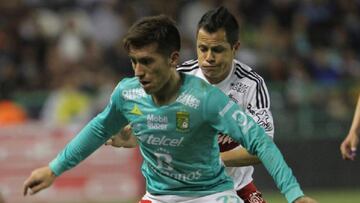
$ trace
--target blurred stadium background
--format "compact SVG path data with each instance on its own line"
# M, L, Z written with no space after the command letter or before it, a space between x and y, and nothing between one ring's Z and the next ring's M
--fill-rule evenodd
M132 75L131 64L122 48L121 38L133 22L143 16L164 13L173 17L178 23L182 36L182 61L196 57L194 42L196 23L204 12L220 4L226 5L238 19L241 27L241 46L237 58L251 66L266 80L271 95L272 109L275 120L275 140L306 192L322 202L333 203L360 203L360 161L346 162L340 159L339 144L349 130L357 96L360 92L360 0L193 0L150 0L0 0L0 191L6 203L75 203L104 203L108 202L135 203L144 190L138 166L141 161L136 150L113 149L104 147L75 169L65 174L49 189L34 197L22 197L22 184L32 169L47 164L60 148L78 131L81 126L104 107L114 86L121 78ZM255 171L255 181L270 203L286 202L260 164Z

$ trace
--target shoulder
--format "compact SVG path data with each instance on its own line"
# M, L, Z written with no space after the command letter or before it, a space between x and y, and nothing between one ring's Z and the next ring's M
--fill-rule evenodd
M246 89L246 97L248 101L252 100L252 102L256 102L256 106L258 109L263 108L268 108L270 104L270 99L268 90L265 82L263 78L251 68L247 65L238 61L235 61L234 65L235 65L234 75L235 73L240 79L236 82L232 88L241 91L245 89Z
M251 86L256 85L265 85L264 79L255 71L252 68L245 64L237 60L234 60L234 74L237 78L237 79L246 83L246 84Z
M196 76L192 75L184 74L189 78L191 82L188 83L188 88L198 92L199 95L203 95L204 98L213 99L215 99L209 95L214 95L214 94L219 96L220 95L228 97L220 90L220 89L215 86L210 84L204 80ZM216 97L216 99L220 99L217 97Z
M123 78L117 85L114 90L112 95L116 95L116 97L121 96L119 97L124 97L124 99L130 99L126 97L135 97L136 95L140 96L139 95L143 96L145 93L138 80L136 77L131 77L133 78Z
M212 87L213 86L207 83L207 82L200 78L190 74L186 74L182 72L180 72L180 73L184 79L184 85L189 89L195 89L204 90Z
M184 62L180 65L178 65L176 69L178 70L176 71L183 72L187 73L195 71L199 69L198 60L196 59L191 59L193 60L189 60Z
M137 78L136 77L133 77L129 78L123 78L117 85L115 89L118 90L130 89L140 87L140 84Z
M184 88L186 92L191 92L194 94L195 94L200 97L206 97L208 93L214 89L219 89L211 85L204 80L200 78L193 75L183 73L179 73L184 76Z

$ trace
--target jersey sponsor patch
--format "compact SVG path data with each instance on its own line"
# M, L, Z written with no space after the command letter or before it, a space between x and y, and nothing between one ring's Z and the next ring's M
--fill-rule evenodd
M239 110L237 110L233 112L232 117L237 123L241 128L242 131L246 136L248 131L254 124L254 123L250 121L247 117L245 113Z
M266 110L262 110L260 111L255 113L256 117L256 122L266 130L264 131L269 131L273 130L273 128L272 124L269 120L270 116L268 114Z
M163 116L151 114L150 114L148 115L147 116L147 125L149 129L163 130L167 130L168 124L168 118L167 116Z
M123 99L129 100L133 100L141 98L146 96L146 95L145 91L141 88L137 88L133 89L123 90L122 95L125 98Z
M239 93L244 93L248 90L249 86L241 82L236 82L238 83L232 83L230 84L231 88L231 90L234 90Z
M141 141L150 145L159 146L180 147L184 139L184 137L178 138L169 138L164 135L160 136L157 136L152 134L150 135L143 135L139 136L139 138Z
M253 115L254 120L261 126L263 127L266 132L271 131L274 129L273 125L271 121L271 115L268 114L271 112L267 112L269 111L265 109L259 110L255 109L251 104L248 104L247 109L250 114Z
M202 177L202 173L200 169L196 170L193 170L184 172L184 171L180 173L180 172L175 169L178 167L174 167L173 158L171 152L163 148L158 148L154 154L156 156L157 162L156 160L156 165L148 164L149 168L155 172L155 173L164 175L182 181L192 181L197 180Z
M255 193L251 193L247 199L246 198L244 202L247 203L266 203L262 196L260 192L253 192Z
M218 138L218 143L220 148L220 152L223 152L231 150L235 148L240 145L237 142L233 141L233 139L227 135L225 134L219 133Z
M194 96L190 94L184 93L182 93L177 99L176 101L185 105L186 106L196 109L198 108L200 104L200 100Z

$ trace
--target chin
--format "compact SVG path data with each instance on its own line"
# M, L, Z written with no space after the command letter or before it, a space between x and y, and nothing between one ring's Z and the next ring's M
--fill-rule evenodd
M211 72L207 72L203 74L208 78L212 78L216 77L216 73Z
M146 94L152 94L154 92L152 90L147 88L148 89L144 88L143 88Z
M143 88L146 94L151 95L155 94L159 91L155 88Z

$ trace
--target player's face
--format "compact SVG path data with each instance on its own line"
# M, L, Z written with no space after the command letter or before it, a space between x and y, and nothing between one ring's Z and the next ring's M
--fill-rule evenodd
M169 61L170 57L168 58L161 54L157 52L157 45L158 44L154 43L141 48L135 48L130 45L129 55L135 75L139 80L142 86L146 93L150 94L154 94L158 93L161 89L165 87L166 84L169 80L171 73L171 69Z
M232 47L227 40L225 30L221 29L213 33L208 32L203 29L199 29L197 36L197 51L198 61L201 69L204 75L210 83L215 84L219 83L227 77L231 69L233 60L235 53L239 46L239 43L237 43Z

